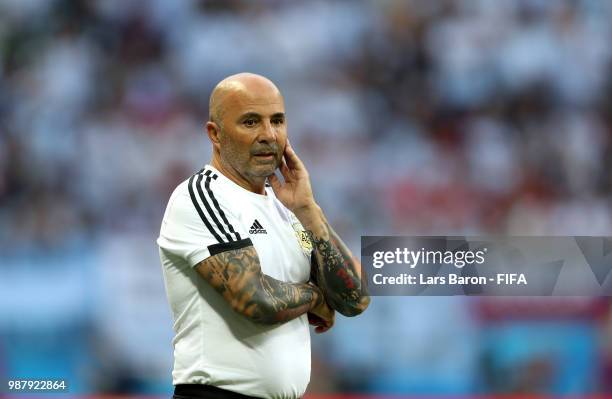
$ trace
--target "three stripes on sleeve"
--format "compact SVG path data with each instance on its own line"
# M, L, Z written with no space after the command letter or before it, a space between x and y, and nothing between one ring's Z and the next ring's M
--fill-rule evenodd
M242 239L240 233L236 231L229 221L211 189L211 182L217 179L218 175L209 170L202 169L190 178L188 182L189 195L194 206L203 223L218 242L208 246L211 256L228 250L237 249L252 245L250 238Z

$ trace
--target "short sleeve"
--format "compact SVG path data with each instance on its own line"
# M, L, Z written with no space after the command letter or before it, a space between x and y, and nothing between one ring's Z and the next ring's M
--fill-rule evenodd
M237 209L233 209L230 203L225 199L222 191L212 183L212 176L201 173L193 176L187 181L180 184L172 195L165 213L157 242L160 248L186 260L192 267L209 257L228 250L243 248L252 245L250 238L243 230L239 218Z

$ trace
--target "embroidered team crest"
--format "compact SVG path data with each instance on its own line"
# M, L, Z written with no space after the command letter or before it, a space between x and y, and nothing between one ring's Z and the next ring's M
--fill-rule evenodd
M298 222L299 223L293 223L292 226L294 230L297 240L305 254L309 256L313 248L313 245L310 236L304 229L302 225Z

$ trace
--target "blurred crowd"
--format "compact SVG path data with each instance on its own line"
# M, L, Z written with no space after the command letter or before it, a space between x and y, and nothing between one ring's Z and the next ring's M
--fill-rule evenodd
M0 0L0 376L69 375L76 392L168 392L170 381L172 323L163 290L155 241L166 202L175 186L210 160L210 147L204 131L210 90L224 76L243 71L263 74L276 82L285 96L290 139L310 171L316 196L329 219L357 254L361 235L612 235L612 2L601 0L562 0L314 1L310 2L218 0ZM522 313L496 319L481 314L482 301L465 298L375 298L370 310L356 320L341 319L328 335L314 338L313 391L423 393L523 392L584 393L612 390L612 333L608 301L580 298L561 301L560 307L584 306L581 318L571 311L550 317L544 299L531 301L544 309L523 321Z

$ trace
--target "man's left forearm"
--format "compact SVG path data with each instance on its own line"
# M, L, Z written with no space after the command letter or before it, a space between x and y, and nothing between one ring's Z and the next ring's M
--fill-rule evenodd
M314 246L314 255L316 259L317 268L316 272L318 285L322 290L330 306L337 311L346 316L354 316L363 312L367 307L370 301L363 273L360 262L352 256L351 252L328 223L320 207L314 205L295 214L311 236Z

